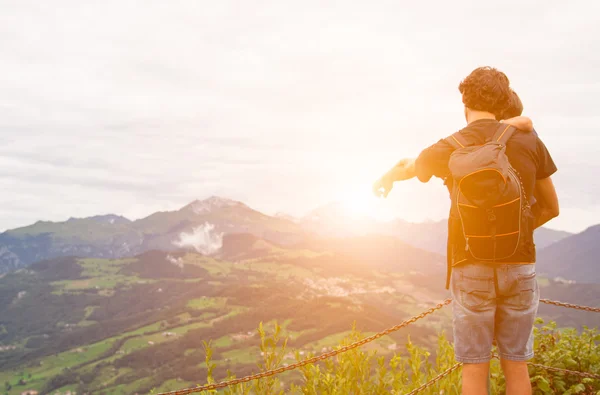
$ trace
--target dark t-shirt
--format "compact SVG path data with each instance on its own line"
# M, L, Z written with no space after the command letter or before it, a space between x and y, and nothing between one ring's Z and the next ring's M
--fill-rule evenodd
M535 202L533 196L536 180L546 178L556 172L557 168L546 147L535 132L525 132L518 129L506 144L506 153L512 166L517 170L521 177L526 194L532 206ZM452 180L448 167L449 158L454 148L443 139L422 151L415 163L416 175L421 182L428 182L434 176L445 179L447 187L451 190ZM471 145L482 145L493 137L498 128L498 121L490 119L481 119L473 122L460 131L463 139ZM458 242L459 246L464 246L464 239L461 235L449 234L449 242ZM449 225L449 233L458 233L455 226Z

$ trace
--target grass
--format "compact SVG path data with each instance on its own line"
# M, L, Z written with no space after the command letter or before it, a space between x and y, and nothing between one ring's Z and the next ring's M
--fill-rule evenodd
M68 385L60 388L52 392L52 394L66 394L70 392L71 394L75 394L77 387L76 385L72 384L73 385Z
M78 326L83 327L93 325L97 323L97 321L92 321L87 319L94 311L97 307L98 306L89 306L85 308L85 315L83 319L77 324Z
M225 314L208 313L199 317L204 322L186 323L192 318L189 313L179 314L180 326L166 330L161 330L159 322L103 340L77 352L70 351L42 360L43 365L31 371L33 384L40 386L51 377L61 372L63 368L76 366L94 359L110 348L114 342L126 336L138 336L127 341L119 351L128 353L172 340L194 329L210 326L216 319L221 320L231 318L248 308L227 305L227 298L211 297L190 299L187 303L188 308L199 310L212 308L227 309ZM283 263L256 261L246 261L234 265L215 261L209 258L195 256L194 260L187 256L186 263L204 267L211 273L217 276L231 275L235 272L254 272L276 274L278 280L285 280L293 276L303 277L315 275L312 271L304 268ZM123 276L117 273L126 261L113 261L94 259L86 259L81 262L85 275L92 275L97 277L69 282L57 282L66 291L75 291L95 286L112 287L120 283L138 281L136 277ZM245 364L254 363L261 355L257 346L243 349L227 351L221 357L234 363ZM121 372L111 372L93 381L97 383L100 379L109 386L101 388L105 393L124 394L144 381L111 387L110 386ZM344 332L329 336L312 345L310 350L319 353L323 347L335 347L348 332ZM236 341L230 336L224 336L214 341L214 347L219 348L231 346ZM296 332L286 330L291 321L287 320L282 324L284 336L288 336L293 339L312 330ZM111 363L125 354L115 354L88 366L91 368L101 363ZM94 306L86 308L86 318L93 312ZM83 319L79 325L88 325L94 323ZM177 335L168 337L162 334L168 331ZM110 261L106 268L101 266ZM167 386L175 383L170 381ZM328 302L337 305L337 302Z
M206 261L201 264L200 266L208 271L212 277L223 277L228 275L231 273L233 264L228 262Z
M150 378L119 385L115 381L129 372L124 369L114 370L111 363L129 353L176 339L193 329L209 327L219 320L229 319L249 309L241 306L229 305L226 297L203 297L187 300L187 308L200 311L201 316L193 318L189 312L177 315L179 322L177 327L166 329L161 328L161 321L105 339L77 350L73 350L41 359L42 365L24 368L26 375L31 374L30 384L32 389L38 389L53 376L60 373L66 368L76 369L80 372L91 372L93 368L99 369L90 393L121 394L132 394L142 385L149 383ZM183 257L184 265L192 265L204 268L209 273L202 279L189 279L194 282L201 281L216 287L235 283L236 276L244 277L252 282L251 287L266 287L270 285L264 278L277 282L300 281L307 277L314 278L319 274L317 268L312 269L272 259L247 260L235 264L221 261L191 253ZM107 295L120 291L118 285L132 284L141 280L134 276L125 276L120 273L123 266L136 260L81 259L79 263L83 268L83 279L72 281L59 281L54 283L57 292L73 293L96 287ZM261 360L260 349L256 346L223 352L220 357L221 362L229 361L234 364L254 364ZM349 331L329 335L317 342L305 345L304 352L320 353L323 347L336 347ZM216 338L212 345L218 349L234 346L244 340L243 336L228 335ZM389 298L391 303L402 309L408 308L415 299L397 293ZM282 323L282 336L294 339L317 330L292 331L288 329L291 319ZM127 336L135 336L126 341L116 353L100 360L90 363L112 347L116 341ZM158 388L163 391L185 387L191 384L170 379ZM5 381L18 382L18 371L0 372L0 385ZM85 315L78 325L82 326L95 324L87 319L94 312L94 306L85 309ZM386 338L379 341L377 347L385 350L392 341ZM409 281L397 277L389 279L405 287L410 285ZM341 306L340 301L326 302L333 308ZM189 349L185 354L196 352L203 353L202 349ZM204 313L205 309L214 309L218 312ZM176 336L165 336L163 332L172 332ZM356 279L357 284L369 285L363 281ZM184 285L187 280L175 280ZM302 252L294 253L299 256L306 255ZM77 366L88 363L83 368ZM8 394L15 395L17 391ZM282 253L274 250L276 254Z
M118 369L107 366L96 373L94 382L97 383L95 388L99 389L102 388L103 393L107 387L114 385L117 379L132 370L127 368L123 369ZM92 390L91 393L97 393L98 390Z
M132 332L129 332L129 335L140 335L140 336L126 341L119 351L124 351L126 354L143 348L149 347L172 340L194 329L204 328L210 326L212 322L208 322L198 322L168 329L147 335L141 335L145 332L151 332L148 330L144 331L140 330ZM176 336L165 336L166 332L174 333ZM232 316L231 312L221 317L227 317ZM159 330L158 323L152 325L157 325L155 330ZM124 337L122 335L118 337Z
M221 298L201 297L203 298L192 299L187 302L187 307L197 310L201 310L209 308L220 308L224 307L227 301L227 298Z
M67 280L52 282L51 285L55 287L54 294L60 295L66 293L74 294L85 289L97 289L102 296L112 296L116 287L120 285L132 285L140 282L149 283L155 282L155 280L142 280L135 276L129 276L120 274L121 269L126 265L138 260L134 258L126 259L93 259L79 259L78 264L84 268L81 275L84 278L77 280Z
M187 312L185 313L180 314L174 317L180 321L178 322L188 322L191 318L191 314ZM204 313L199 317L202 318L206 315L208 315L211 313Z
M182 259L184 265L191 265L200 267L208 271L211 277L215 278L224 277L230 275L235 267L237 270L237 263L235 266L232 262L224 261L218 261L212 258L192 253L187 253ZM209 284L216 285L221 285L222 281L208 281ZM194 279L196 282L198 279Z
M115 275L126 265L137 261L137 258L119 259L104 259L89 258L85 259L81 259L77 262L83 267L82 277L102 277L108 275Z
M49 372L53 374L59 373L62 368L70 368L83 363L90 361L99 356L111 347L113 342L127 336L142 335L143 333L156 331L160 330L160 323L155 323L135 330L127 332L121 334L84 347L72 349L54 356L49 356L40 360L41 366L30 370L29 373L36 374L42 374L49 377Z
M305 268L285 263L272 261L265 261L264 258L246 260L235 264L225 261L218 261L212 258L205 257L190 253L185 255L183 258L184 265L193 265L201 267L207 270L211 276L217 278L231 275L235 271L250 271L262 273L274 274L280 279L287 279L294 276L299 277L315 276L314 272ZM276 254L270 255L271 259L274 257L288 259L307 256L311 257L320 255L310 251L299 250L289 251L275 249ZM214 282L208 281L215 285L220 285L220 282Z
M69 221L57 223L48 221L39 221L32 225L12 230L7 232L10 236L17 237L36 236L46 234L50 234L52 238L61 240L80 240L92 242L109 242L114 238L115 233L136 235L138 232L127 224L117 224L101 223L97 221L89 219L78 219Z
M316 342L312 343L311 348L316 351L320 351L323 347L334 347L340 344L341 341L351 333L351 331L346 331L334 334L325 337Z
M155 388L155 393L167 392L177 390L183 388L187 388L196 386L196 383L183 381L184 380L173 379L165 381L160 387Z
M235 265L235 269L241 271L248 271L269 274L274 274L279 280L287 280L295 277L297 278L314 277L315 273L308 269L298 266L284 263L269 261L265 261L258 259L253 260L249 260L241 262Z
M103 393L113 395L129 395L138 393L137 389L143 386L149 386L152 382L152 378L148 377L143 379L137 380L126 384L122 384L118 386L101 389Z
M239 349L227 351L222 354L222 360L228 360L235 363L244 364L249 364L254 363L260 359L260 347L254 346L243 349Z
M201 283L205 281L205 279L203 278L189 278L181 280L186 283Z
M26 389L38 390L52 377L60 373L66 368L74 368L97 358L110 348L114 342L128 336L138 336L127 341L118 351L122 351L126 354L141 349L176 339L191 330L211 326L214 319L214 313L206 314L206 321L184 325L166 330L161 330L160 321L101 341L87 346L70 350L56 355L43 358L38 366L20 369L24 371L12 371L0 372L0 383L9 382L14 385L22 378L31 375L26 386L13 386L13 390L9 391L9 395L19 394ZM102 392L114 394L130 394L130 390L135 388L134 383L111 388L103 388ZM218 317L218 319L225 319L235 316L246 308L233 305L227 313ZM101 363L111 363L125 354L115 354L92 364L86 368L90 369ZM119 377L112 373L108 374L103 368L103 374L107 373L107 377L97 377L94 382L102 381L108 385ZM220 347L225 347L232 344L233 340L227 335L214 342ZM176 336L165 336L164 332L171 332ZM189 313L185 313L180 316L190 319ZM126 374L119 370L118 375ZM150 332L156 332L145 335Z
M22 374L25 372L14 372L0 372L0 393L4 394L13 395L19 395L25 390L35 390L39 391L43 385L47 378L35 377L33 374L30 378L28 373ZM7 381L12 387L11 391L6 391L4 386ZM21 379L25 380L27 384L23 386L21 386L18 384Z
M38 365L30 367L24 367L17 371L12 371L0 372L0 383L9 382L13 385L13 390L8 392L9 395L18 394L25 390L29 389L40 390L43 385L52 377L60 373L66 368L71 368L100 356L104 352L109 349L111 344L105 341L85 347L64 352L57 355L43 358ZM27 386L14 386L23 377L27 382Z
M233 341L231 337L229 336L224 336L220 338L213 342L213 346L216 348L225 347L229 346L233 344Z

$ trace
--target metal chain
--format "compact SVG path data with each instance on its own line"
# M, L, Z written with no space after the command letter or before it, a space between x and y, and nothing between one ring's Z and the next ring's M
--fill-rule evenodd
M600 379L600 375L598 374L586 372L578 371L571 370L567 369L552 367L531 362L527 362L528 365L531 366L549 371L579 376L585 378L591 378ZM500 359L498 354L493 353L491 358Z
M431 386L442 379L450 374L454 371L461 367L463 364L459 362L454 365L434 378L419 387L408 393L405 395L413 395L418 393Z
M576 371L565 369L547 366L539 364L532 363L528 363L528 365L543 369L549 371L551 371L561 373L566 373L566 374L579 376L585 378L589 378L600 379L600 375L598 374L591 373L587 372Z
M591 312L600 312L600 308L596 308L587 306L576 305L574 304L556 301L554 301L546 299L540 299L540 302L552 305L569 308L583 310Z
M289 365L285 365L279 368L240 378L191 388L162 393L157 395L186 395L197 392L214 390L271 376L324 360L358 347L403 328L432 313L451 303L452 299L449 298L422 313L374 335L335 350ZM427 388L448 375L460 367L462 363L457 363L433 379L407 394L408 395L413 395ZM557 306L594 312L600 312L600 308L585 306L545 299L540 299L540 302ZM528 365L552 371L576 375L583 377L594 378L600 379L600 375L551 367L532 363Z
M415 322L451 303L452 299L447 299L442 302L418 315L412 317L399 324L349 345L340 348L290 365L285 365L279 368L240 378L202 386L157 394L159 395L186 395L203 391L214 390L271 376L321 361L361 346L398 330Z
M578 376L584 378L600 379L600 375L592 373L571 370L559 368L528 362L528 365L531 366L553 372L561 373ZM405 395L414 395L430 387L459 368L464 364L461 363L457 363L451 367L434 378L412 391ZM494 353L492 356L494 358L499 359L498 355Z

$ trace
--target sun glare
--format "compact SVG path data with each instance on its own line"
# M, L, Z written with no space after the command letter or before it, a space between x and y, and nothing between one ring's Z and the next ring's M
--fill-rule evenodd
M374 196L372 200L364 196L356 195L350 195L345 198L342 202L345 210L353 217L361 217L366 216L370 217L375 214L375 202L373 201L375 198Z
M352 191L354 192L349 192L343 195L340 200L344 209L350 218L355 219L367 218L383 220L388 218L387 211L382 201L376 197L368 190L367 191L361 190L360 192Z

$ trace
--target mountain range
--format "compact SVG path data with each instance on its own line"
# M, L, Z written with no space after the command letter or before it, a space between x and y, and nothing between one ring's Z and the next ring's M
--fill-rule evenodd
M302 238L304 233L300 226L288 220L265 215L248 207L243 203L217 197L211 197L204 200L197 200L176 211L158 212L144 218L134 221L115 215L107 215L84 218L72 218L64 222L51 222L41 221L29 226L6 231L0 235L0 273L6 272L27 266L37 261L64 256L75 256L105 258L116 258L134 255L153 249L170 251L185 247L195 247L205 254L220 247L217 235L235 233L248 233L283 244L299 242Z
M293 220L305 229L320 235L328 237L343 237L370 234L381 234L393 236L419 248L445 255L446 251L447 231L447 220L414 223L398 219L390 221L378 221L364 216L360 218L351 218L342 203L334 202L314 210L304 217ZM571 233L542 227L536 231L535 242L538 249L542 249L556 242L572 235Z
M583 283L600 283L600 262L598 257L600 256L600 225L595 225L578 234L569 236L558 241L541 250L538 256L538 261L543 263L547 268L548 272L555 276Z
M385 239L375 241L375 235L387 236L387 243L405 243L417 248L420 254L434 253L444 255L447 235L446 221L412 223L398 219L384 222L365 217L351 218L340 203L332 203L319 208L298 219L285 214L267 215L253 209L241 202L214 196L204 200L197 200L175 211L158 212L135 221L113 214L82 218L71 218L64 222L40 221L29 226L5 231L0 236L0 274L25 267L37 261L66 256L75 256L101 258L119 258L136 255L151 250L174 251L184 248L193 249L204 254L210 254L220 249L223 235L248 234L278 245L289 246L325 239L346 239L345 245L350 245L353 237L372 235L374 245ZM595 269L594 257L600 252L599 227L593 227L577 235L546 228L537 229L535 236L541 272L553 277L557 276L582 282L600 282L600 272Z

